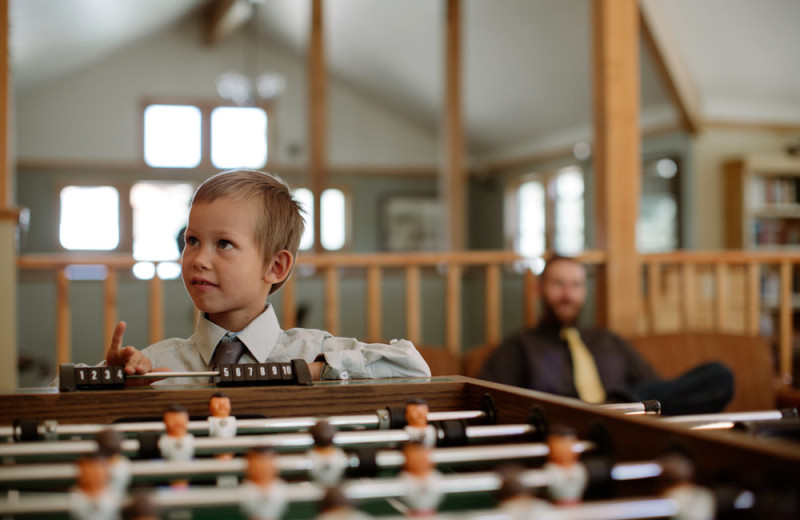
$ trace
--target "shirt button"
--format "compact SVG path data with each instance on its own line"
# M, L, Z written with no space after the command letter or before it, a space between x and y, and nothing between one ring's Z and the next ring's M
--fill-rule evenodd
M340 374L340 379L345 380L349 379L349 373L345 370L343 370Z

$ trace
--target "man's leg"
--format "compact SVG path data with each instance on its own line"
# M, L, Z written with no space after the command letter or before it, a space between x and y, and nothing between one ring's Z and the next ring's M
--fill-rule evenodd
M715 362L701 365L672 380L643 383L630 389L641 400L649 400L654 399L660 401L663 415L677 415L721 412L732 398L734 389L734 379L733 374L728 367L721 363Z

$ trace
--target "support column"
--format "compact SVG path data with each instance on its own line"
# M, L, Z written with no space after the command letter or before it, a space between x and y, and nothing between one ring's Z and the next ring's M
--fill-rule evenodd
M461 0L446 0L445 83L443 125L443 155L440 182L441 197L444 208L443 222L444 236L443 244L446 249L455 251L465 249L467 242L466 238L467 196L467 179L464 162L463 126L461 100L462 96L461 79Z
M13 208L12 183L12 173L9 147L10 125L9 29L9 0L0 0L0 332L0 389L15 389L18 383L17 292L17 241L20 210Z
M641 261L636 246L636 227L641 187L641 139L639 127L640 92L639 77L639 15L636 0L593 0L594 142L595 146L594 163L597 234L597 247L606 251L607 256L598 302L598 310L608 327L623 335L631 335L638 332L641 303Z
M312 7L308 63L309 101L309 163L310 185L314 200L314 218L312 223L306 223L313 226L314 234L314 252L321 252L321 195L327 184L328 159L328 139L327 128L328 124L327 89L327 75L324 48L324 22L322 0L312 0Z

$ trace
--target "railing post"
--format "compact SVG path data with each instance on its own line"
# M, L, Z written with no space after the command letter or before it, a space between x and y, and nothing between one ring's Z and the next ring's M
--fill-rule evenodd
M524 328L529 329L534 327L537 321L538 303L538 278L529 267L526 267L524 273L523 308L523 320Z
M792 366L793 362L792 355L792 265L791 260L786 259L781 262L780 269L781 292L779 322L779 366L781 381L784 385L791 385L793 377Z
M655 334L658 328L657 324L658 308L658 299L660 287L660 265L656 262L648 262L644 264L646 265L647 289L646 303L648 332L651 334Z
M110 345L113 334L118 318L118 272L116 268L109 266L107 270L106 278L104 282L104 332L103 336L104 342L104 347L103 358L105 355L105 350Z
M334 336L338 335L339 325L339 302L340 298L339 289L339 270L337 266L332 265L325 268L325 324L326 330Z
M714 320L715 332L723 332L727 329L728 321L729 285L729 279L727 265L721 262L715 263L715 309Z
M406 269L406 331L407 339L413 343L418 345L421 340L421 332L422 328L421 321L421 301L420 294L421 272L419 265L409 265Z
M163 282L157 273L150 279L149 288L149 326L150 330L149 339L150 344L153 344L164 339L164 320L163 287Z
M66 267L62 267L58 269L56 276L57 280L56 287L57 291L56 328L56 361L57 365L71 362L71 318L69 288L69 281L66 274Z
M460 356L462 337L461 339L462 285L462 266L457 264L452 264L448 266L446 283L446 300L445 304L446 312L446 327L445 331L446 345L448 352L457 357Z
M367 269L367 341L374 343L381 341L382 325L382 308L381 285L381 268L377 265L370 265Z
M695 302L694 265L684 260L681 264L680 275L681 273L681 299L680 303L681 315L681 326L682 332L688 332L692 330L692 320L695 310Z
M500 268L499 264L491 263L486 266L486 285L485 306L486 328L486 343L492 345L498 345L502 338L501 333L500 317L501 315L501 283Z
M755 259L747 263L747 273L746 320L746 333L752 336L757 336L760 332L760 285L759 276L760 266Z
M287 330L297 327L296 293L296 283L295 281L296 271L284 284L280 289L282 296L282 327Z

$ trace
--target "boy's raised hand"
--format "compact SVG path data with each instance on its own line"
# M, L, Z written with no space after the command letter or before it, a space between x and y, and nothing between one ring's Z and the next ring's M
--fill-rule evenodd
M155 371L170 371L165 368L153 369L150 359L133 346L122 347L122 342L123 336L126 326L126 322L119 322L114 331L110 345L105 357L107 366L124 366L125 373L129 375L138 374L142 374ZM145 386L160 379L154 378L152 379L138 379L128 380L128 385L136 385Z

